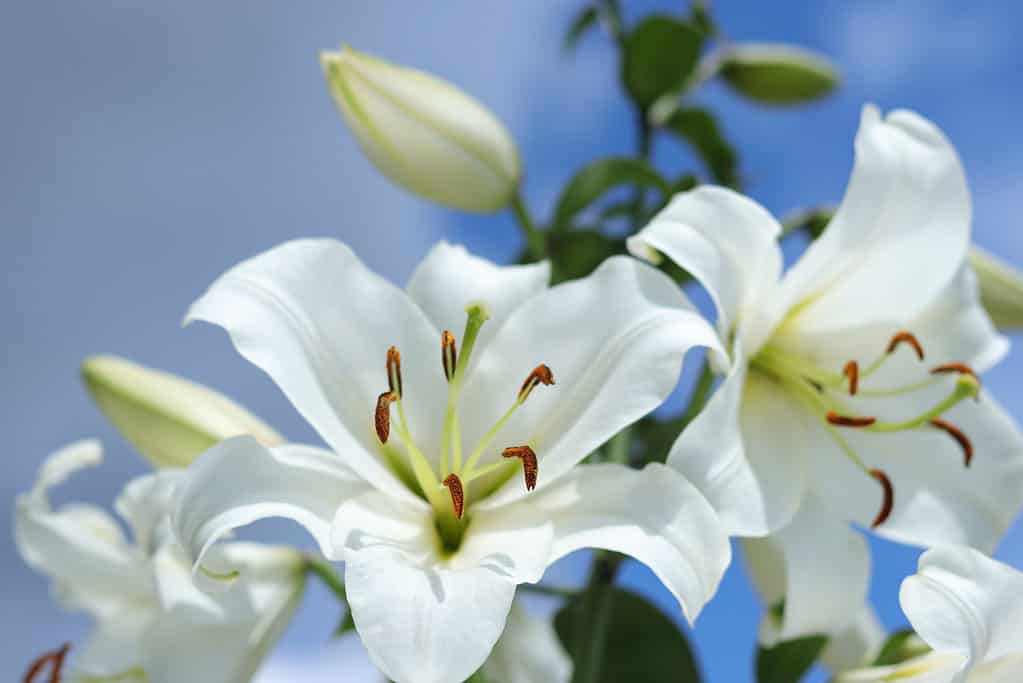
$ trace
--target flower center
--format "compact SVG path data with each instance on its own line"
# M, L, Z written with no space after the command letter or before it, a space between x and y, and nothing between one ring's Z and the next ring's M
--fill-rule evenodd
M527 490L535 489L538 475L538 460L530 444L512 445L503 449L501 459L490 463L480 462L487 450L503 428L538 385L554 385L553 372L545 365L539 365L528 374L509 408L484 435L464 459L458 411L458 400L465 381L469 363L480 329L490 316L484 303L473 303L466 307L467 319L460 352L452 332L444 330L441 336L441 367L449 385L437 469L413 440L404 409L400 352L394 346L387 350L386 359L388 389L378 397L374 414L374 425L384 458L395 473L410 489L430 502L434 510L435 522L443 550L451 552L457 549L469 520L466 512L470 502L471 484L478 482L476 499L484 497L513 475L520 461ZM395 440L404 445L404 454L395 447Z
M941 416L967 397L978 398L980 386L976 374L967 364L949 363L932 367L925 377L898 387L874 388L863 385L877 373L900 347L910 347L920 362L926 357L923 347L912 333L902 330L893 336L882 353L870 363L862 368L857 360L848 360L840 372L821 367L802 356L768 344L751 360L751 368L771 377L819 418L831 437L839 446L844 455L862 471L880 484L884 495L881 508L871 526L876 527L885 522L891 513L894 502L894 487L884 470L867 466L842 434L841 429L851 429L878 434L930 429L943 432L955 441L963 451L965 467L970 467L973 455L972 443L961 429ZM924 390L940 382L949 374L956 374L955 383L946 396L916 416L899 421L885 421L873 415L860 415L849 406L849 399L856 396L893 399Z

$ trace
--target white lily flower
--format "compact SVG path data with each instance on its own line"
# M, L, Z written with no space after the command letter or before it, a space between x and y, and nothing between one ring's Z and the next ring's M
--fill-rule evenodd
M900 593L900 603L915 631L934 651L896 665L846 671L835 678L840 683L881 683L889 681L905 683L1016 683L1023 678L1023 573L967 547L942 547L927 551L920 558L918 573L904 580Z
M398 682L463 681L482 665L503 629L517 583L538 581L549 564L580 547L599 547L628 553L651 567L693 620L714 591L731 555L727 540L710 504L675 471L656 464L639 471L612 464L574 467L590 452L661 403L676 384L684 350L695 343L720 349L713 330L687 303L670 278L627 256L608 260L588 278L547 289L549 264L500 267L444 243L433 248L403 291L369 271L345 245L328 239L288 242L226 272L193 306L188 317L223 325L241 354L267 372L334 451L292 445L267 449L248 436L227 440L200 457L189 471L176 506L175 529L197 559L227 530L269 516L291 517L309 529L327 558L345 561L345 581L354 622L375 665ZM460 343L450 332L464 324Z
M937 127L914 113L900 110L882 118L874 106L863 109L850 188L828 228L783 277L778 222L756 203L724 188L705 187L680 195L628 244L633 253L650 258L665 254L704 284L717 306L719 335L731 345L731 367L713 398L675 443L668 460L709 498L734 536L772 538L745 544L754 553L773 543L781 555L786 597L781 639L830 632L847 625L865 601L870 568L868 545L847 523L866 525L890 540L925 546L948 542L991 550L1023 503L1023 440L1017 425L992 398L979 390L978 374L999 362L1008 348L979 303L975 276L966 264L971 210L967 185L956 152Z
M74 675L84 680L146 681L150 683L180 683L185 680L243 683L251 679L266 652L287 623L302 594L304 580L300 554L288 549L237 542L220 546L208 566L240 572L226 590L209 595L196 587L191 578L191 564L171 532L167 512L181 471L165 470L135 479L127 485L114 506L133 532L134 542L126 540L117 521L99 507L74 503L53 510L47 492L80 469L100 464L103 455L98 441L86 440L71 445L51 456L41 468L34 488L16 499L15 538L20 554L30 566L52 577L55 597L69 609L88 611L96 619L97 628L89 643L75 653Z
M515 600L509 613L504 630L482 668L486 680L504 683L569 683L572 677L573 665L558 636L550 619L543 619L530 615L519 602Z

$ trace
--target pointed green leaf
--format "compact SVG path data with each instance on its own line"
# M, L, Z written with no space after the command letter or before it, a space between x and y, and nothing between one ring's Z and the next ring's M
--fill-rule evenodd
M923 655L931 650L916 634L912 629L904 629L890 635L883 645L872 666L892 666Z
M809 636L807 637L781 642L770 648L758 647L756 662L757 683L796 683L804 677L821 654L828 640L827 636Z
M572 22L563 40L563 50L569 53L573 51L581 38L591 29L595 27L599 18L598 10L593 5L588 5L581 10L576 16Z
M111 354L86 358L81 367L82 378L90 394L100 409L127 440L156 467L186 467L200 454L223 439L242 434L251 434L267 446L282 443L282 438L271 428L233 401L211 389L165 372L147 368Z
M733 48L723 55L720 67L720 75L734 90L744 96L761 103L775 105L795 105L821 98L831 93L838 86L840 79L837 69L824 57L804 49L786 45L764 44L748 44Z
M558 200L555 211L554 222L556 229L565 229L576 215L613 188L625 184L658 189L663 194L669 190L666 182L651 166L642 160L620 157L612 157L594 161L577 173L563 190Z
M724 138L715 118L706 110L697 108L686 108L674 111L664 123L664 127L691 145L706 165L715 181L720 184L732 186L737 182L736 165L736 151Z
M623 48L622 79L627 91L643 110L647 109L659 98L670 93L680 92L697 65L702 47L704 36L703 32L692 24L662 15L653 15L644 19L626 36Z

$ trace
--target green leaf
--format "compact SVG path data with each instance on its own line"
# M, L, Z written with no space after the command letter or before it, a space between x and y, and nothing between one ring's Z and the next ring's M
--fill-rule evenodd
M344 613L338 626L334 632L334 637L341 637L356 630L355 624L350 609L346 607Z
M912 629L906 629L894 633L886 640L872 666L889 666L896 665L927 653L930 649L916 634Z
M715 24L710 14L710 11L706 0L693 0L690 10L690 21L707 36L711 36L717 33Z
M553 283L580 278L590 274L593 270L611 255L625 253L624 241L610 238L594 230L573 230L564 232L551 234L549 244L549 257L552 264L552 279Z
M642 597L610 586L598 586L567 602L555 617L554 624L560 639L573 658L575 669L574 680L590 683L697 683L701 680L698 668L685 636L664 614ZM603 642L598 644L593 637L595 624L606 624Z
M715 181L720 184L733 186L737 183L736 166L736 152L723 136L715 118L707 110L696 108L686 108L674 111L663 124L665 128L690 144L703 160Z
M771 648L758 648L756 660L757 683L796 683L804 677L822 652L828 640L827 636L809 636L782 642Z
M613 188L625 184L654 188L663 194L668 192L667 182L647 163L638 159L622 157L610 157L592 162L577 173L562 191L556 206L554 220L555 229L565 229L576 215Z
M792 212L785 217L782 222L783 234L787 234L798 229L803 229L814 239L820 238L835 213L834 207L823 206L814 208L800 209Z
M1005 262L979 247L973 246L968 254L969 262L977 274L980 290L982 304L998 328L1008 330L1023 328L1023 272Z
M788 45L752 44L733 48L723 56L720 68L721 77L739 94L761 103L775 105L795 105L821 98L831 93L837 86L840 80L837 70L831 63L818 54Z
M563 40L563 50L568 53L573 52L579 41L588 31L596 26L599 18L599 14L597 8L589 4L581 10L576 16L572 22Z
M627 91L642 109L646 110L659 98L667 94L680 92L697 65L702 47L704 36L703 32L692 24L662 15L653 15L644 19L626 36L623 48L622 79Z

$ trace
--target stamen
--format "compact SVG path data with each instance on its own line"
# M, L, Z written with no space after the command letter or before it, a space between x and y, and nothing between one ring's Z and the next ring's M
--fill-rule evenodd
M859 428L872 426L877 420L875 417L859 416L850 416L842 415L832 410L826 414L826 421L833 425L847 427Z
M442 353L442 364L445 376L449 383L453 380L457 364L457 354L456 341L454 335L448 330L443 330L441 341Z
M523 403L535 387L541 383L547 386L555 384L552 372L548 366L544 364L540 364L534 368L524 381L518 394L518 402Z
M527 444L523 446L511 447L505 448L502 452L503 458L518 458L522 461L525 483L527 490L531 491L535 489L538 475L538 464L536 454Z
M964 374L958 376L952 392L944 399L927 411L918 416L902 422L895 423L877 422L868 426L869 431L882 432L896 432L916 428L942 415L966 398L978 398L980 386L976 379L972 375Z
M461 520L464 512L464 492L461 481L457 475L453 473L447 476L443 481L443 485L449 489L456 519Z
M25 674L23 679L23 683L42 683L42 679L36 681L37 677L49 663L50 666L48 683L60 683L64 660L71 646L70 643L66 643L58 649L44 654L35 660Z
M967 364L959 362L952 362L936 366L930 370L931 374L957 373L961 375L970 375L979 382L979 377L975 371Z
M843 376L848 378L849 382L849 391L850 395L855 396L858 390L859 370L858 363L854 360L852 360L847 362L843 369Z
M889 478L882 470L872 468L867 471L873 478L879 482L883 490L883 499L881 508L878 514L872 523L870 528L876 528L885 522L891 514L894 503L894 492L893 487Z
M386 363L387 374L390 392L397 394L396 400L400 399L403 395L401 369L401 360L400 353L394 345L387 350Z
M956 441L962 449L964 454L964 464L966 468L970 467L973 456L973 449L972 442L960 428L949 422L939 418L930 419L930 424L935 427L944 431Z
M909 344L914 350L919 360L924 360L925 354L922 346L914 335L907 331L900 331L892 337L886 350L886 354L892 354L900 344L905 343Z
M378 438L382 444L386 444L388 440L390 432L390 404L399 398L396 392L392 391L381 393L378 398L375 411L375 427Z

